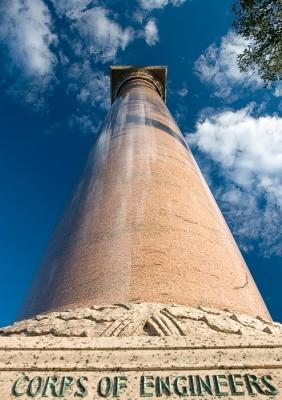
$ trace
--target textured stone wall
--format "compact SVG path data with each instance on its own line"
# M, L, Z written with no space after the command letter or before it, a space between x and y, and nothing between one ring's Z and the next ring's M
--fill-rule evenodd
M147 304L118 304L120 305L97 306L81 309L39 315L32 319L18 322L11 326L0 330L0 400L6 400L19 398L25 400L33 398L54 400L55 398L72 399L84 398L90 400L107 398L112 399L116 398L136 400L144 397L179 399L183 398L206 399L226 398L231 399L282 399L282 325L261 319L209 308L194 308L175 305Z

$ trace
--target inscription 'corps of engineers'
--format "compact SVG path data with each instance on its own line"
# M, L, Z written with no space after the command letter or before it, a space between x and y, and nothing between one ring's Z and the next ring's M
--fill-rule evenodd
M162 376L144 375L136 376L132 379L125 375L109 376L104 376L93 381L87 376L76 376L68 375L60 376L56 375L44 376L29 376L23 373L13 384L11 390L11 394L16 397L49 398L72 397L70 398L114 398L125 397L133 395L144 398L167 396L181 397L198 396L255 396L259 395L270 396L277 396L278 390L271 375L266 375L258 376L250 373L242 374L233 374L203 375L176 375Z

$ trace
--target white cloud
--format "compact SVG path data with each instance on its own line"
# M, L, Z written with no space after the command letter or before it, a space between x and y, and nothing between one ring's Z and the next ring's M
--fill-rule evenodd
M146 43L150 46L152 46L156 44L158 42L159 38L158 33L158 29L156 23L157 22L153 19L150 19L145 26L144 31L144 35Z
M274 96L277 97L282 97L282 82L277 82L274 89Z
M51 43L55 43L56 37L51 31L51 17L48 9L42 0L10 0L0 7L0 11L2 15L2 21L0 27L0 35L1 41L4 41L9 50L9 53L14 66L25 71L26 75L31 76L35 75L40 76L45 76L52 73L52 69L56 61L55 57L50 48Z
M68 32L61 25L61 31L56 34L56 25L52 24L51 12L44 0L12 0L0 6L0 11L2 18L0 29L0 38L6 49L7 56L5 60L6 74L0 78L6 85L5 93L16 102L27 104L34 110L43 110L47 100L58 80L56 65L61 71L65 68L63 78L68 90L75 95L79 105L96 106L106 109L109 104L109 78L97 70L95 63L105 63L115 60L119 51L125 49L131 41L139 37L144 38L147 44L153 46L158 40L158 31L155 19L148 19L142 30L135 31L131 26L123 28L117 20L117 15L107 9L96 5L102 2L95 0L90 2L86 0L71 0L66 2L62 0L50 0L58 17L68 17ZM73 65L72 60L73 58L77 58ZM63 51L68 48L67 54ZM67 80L71 78L71 84Z
M183 4L186 0L139 0L139 3L142 9L143 8L145 10L152 11L150 10L162 8L168 5L168 4L172 4L174 6L179 6Z
M237 111L225 111L208 116L197 123L196 132L187 136L189 143L196 146L203 153L209 156L211 160L221 165L222 169L217 171L224 177L226 186L216 189L217 196L229 221L243 244L250 248L252 240L260 240L260 245L265 254L282 254L282 239L281 234L282 212L282 119L275 115L268 115L257 117L253 115L252 105Z
M85 115L86 114L76 115L72 115L67 124L66 129L73 131L76 135L79 131L79 133L85 135L96 135L101 125L101 123L100 119L96 115L92 113L91 116ZM62 126L59 128L62 129Z
M227 186L217 188L215 195L234 233L241 248L246 252L259 250L261 254L267 257L272 255L281 256L282 252L281 227L281 210L269 198L262 208L259 194L254 191L244 189L234 184L227 184Z
M198 59L195 63L195 71L201 80L202 81L213 86L215 96L230 100L234 100L237 96L240 89L245 88L255 89L263 86L263 83L259 76L256 72L252 71L244 73L240 72L237 62L237 56L242 53L248 44L248 42L241 36L231 31L222 37L220 46L218 48L213 42L207 49Z
M0 30L0 39L6 50L5 67L5 73L0 79L5 85L5 94L17 102L26 103L34 109L43 109L47 104L48 97L57 83L65 83L68 89L73 91L79 104L99 104L103 109L109 106L105 99L109 97L105 92L103 88L109 89L108 80L102 72L98 77L97 63L106 63L116 60L119 51L125 50L128 45L134 40L141 37L145 40L147 45L152 46L158 42L159 38L156 20L148 17L149 10L163 7L168 4L175 5L181 5L186 0L137 0L138 5L142 3L142 7L136 7L134 11L142 16L139 23L142 27L134 29L130 26L121 26L117 14L101 6L102 2L98 0L52 0L48 3L44 0L11 0L0 4L1 21ZM52 18L52 11L60 18L64 18L64 23L60 25L60 30L56 31L57 26L57 20ZM78 72L73 75L71 85L68 80L74 71ZM85 75L79 73L78 69L83 70ZM96 69L93 74L92 68Z
M185 84L184 84L182 88L177 91L177 94L181 97L186 97L188 94L189 93L187 88Z
M71 66L69 70L68 77L69 81L71 82L68 87L68 90L73 92L76 96L79 103L89 107L99 107L102 109L107 110L110 105L110 79L108 74L106 74L99 70L95 71L88 60L87 60L82 63L76 63Z
M119 49L124 50L134 37L134 32L132 28L123 29L118 23L109 17L110 11L101 7L96 7L84 12L81 18L77 21L76 26L79 32L86 44L88 52L93 55L95 61L100 61L104 63L115 59L117 53Z
M52 0L52 2L55 8L57 13L61 16L66 16L70 18L79 18L84 9L85 10L90 3L90 1L88 0ZM91 1L92 5L97 3L97 1Z
M175 103L175 109L173 113L174 116L177 122L183 130L187 124L187 117L189 116L189 112L188 105L180 101Z
M2 61L5 73L0 78L4 83L6 88L4 94L17 103L26 104L34 111L40 111L44 110L48 96L52 91L55 78L53 71L57 61L56 57L51 49L51 45L56 45L57 39L56 35L52 33L52 25L51 16L48 9L42 0L11 0L0 5L1 22L0 27L0 37L1 45L5 47L6 51L6 56Z
M186 96L187 96L189 92L187 88L186 82L182 82L182 84L180 88L176 91L175 96L176 101L175 103L175 107L173 113L178 124L183 128L184 130L187 123L187 116L189 115L188 104L186 100Z
M62 119L52 124L46 131L47 134L56 134L63 131L72 132L75 134L92 135L97 134L105 113L110 108L110 81L109 74L95 68L89 60L77 62L69 66L66 76L66 91L74 101L75 107L72 111L72 115L68 115L68 119Z

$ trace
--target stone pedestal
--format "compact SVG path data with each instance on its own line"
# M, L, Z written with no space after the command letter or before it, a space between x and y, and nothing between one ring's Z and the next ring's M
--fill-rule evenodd
M56 398L71 399L85 398L90 400L106 398L137 399L145 397L169 399L190 398L211 399L215 398L262 399L271 398L282 399L282 325L265 320L214 309L145 303L147 304L124 304L99 306L62 312L55 312L19 322L1 330L0 345L0 399L52 399Z

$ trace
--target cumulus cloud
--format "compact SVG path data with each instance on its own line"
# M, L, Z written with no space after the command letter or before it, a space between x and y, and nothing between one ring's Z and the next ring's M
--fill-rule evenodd
M143 8L145 10L152 11L150 10L162 8L168 5L168 4L172 4L174 6L179 6L183 4L186 0L139 0L139 3L142 9Z
M101 7L96 7L84 12L81 18L76 22L76 27L86 43L88 52L94 57L95 61L100 61L104 63L115 59L117 53L119 49L124 50L129 43L134 39L134 32L132 28L127 28L123 29L117 22L110 18L109 14L110 14L109 10Z
M15 102L28 103L30 109L43 109L52 93L52 89L58 84L67 88L75 97L79 104L95 104L94 95L99 99L95 102L106 109L106 102L102 99L103 87L108 88L108 82L103 73L98 76L97 66L102 69L101 65L116 60L120 51L124 51L132 41L142 37L149 46L155 45L159 39L157 24L156 20L148 17L150 10L164 7L169 4L176 6L183 4L185 0L137 0L138 7L134 6L134 10L142 16L138 23L138 27L132 27L132 14L129 25L121 25L118 13L114 13L109 7L114 0L108 2L80 0L11 0L0 4L1 21L0 30L1 49L4 55L3 59L6 67L5 73L0 79L5 89L5 94L12 97ZM84 70L84 75L78 72L78 64L80 64L80 70ZM89 69L93 69L96 73L91 73ZM73 81L68 83L70 76Z
M237 63L237 56L242 53L248 44L248 42L241 36L231 31L227 35L223 36L219 47L216 46L215 43L211 44L204 53L199 57L195 63L195 71L202 82L212 85L215 96L223 98L231 101L236 99L241 89L245 88L254 89L262 87L263 83L258 74L253 71L244 73L240 72Z
M156 44L158 42L159 38L158 33L158 29L156 23L157 22L153 19L150 19L145 26L144 31L144 35L146 43L150 46L152 46Z
M62 77L68 88L67 78L76 68L76 62L81 63L81 69L88 65L87 72L83 76L79 73L71 78L80 80L72 83L81 85L81 93L76 99L81 102L93 102L94 93L96 93L99 104L106 104L105 99L99 99L103 84L106 90L109 86L107 80L101 72L99 77L96 70L94 75L90 73L90 68L87 61L90 57L93 62L106 63L115 59L119 50L124 50L134 37L134 30L129 27L124 29L113 18L109 10L95 6L95 0L90 3L83 0L71 0L67 2L60 0L53 0L52 4L57 15L68 18L68 28L73 35L66 33L62 24L60 33L56 34L56 27L52 22L51 13L46 3L42 0L12 0L0 6L2 17L0 28L0 36L2 48L4 47L6 64L6 73L1 79L5 86L5 94L12 98L17 102L28 103L34 110L43 109L54 85L60 81L56 76L56 66L61 69L67 67ZM66 47L72 52L64 53ZM71 58L76 59L75 63L70 62ZM147 40L153 41L153 37Z
M51 50L51 46L56 44L57 39L56 35L52 32L52 25L51 16L48 9L42 0L11 0L0 6L1 19L0 32L0 39L2 47L6 50L5 65L7 77L11 82L6 92L9 96L16 98L21 102L34 103L36 108L40 108L44 101L42 97L44 92L47 87L51 88L50 81L54 78L53 69L57 62L55 55Z
M19 68L24 69L27 75L31 75L35 74L39 76L50 74L53 66L56 62L55 56L50 49L50 45L55 42L56 37L51 31L51 19L49 11L42 0L12 0L1 6L2 21L0 27L0 37L2 42L3 40L9 50L9 54L14 65Z
M127 46L135 37L135 33L132 27L123 28L116 20L116 16L108 9L102 6L100 1L74 0L65 1L63 0L53 0L53 4L58 15L69 18L69 25L76 31L76 36L73 40L72 46L75 53L81 55L84 50L88 58L90 53L95 61L105 63L114 60L119 49L124 50Z
M275 115L268 115L256 117L252 105L236 111L225 111L204 117L197 124L195 133L187 135L188 142L215 163L217 173L224 181L224 185L219 187L215 180L215 193L235 233L246 250L251 248L253 240L259 240L259 245L263 253L267 255L273 254L282 255L281 225L282 221L282 119Z

